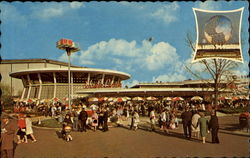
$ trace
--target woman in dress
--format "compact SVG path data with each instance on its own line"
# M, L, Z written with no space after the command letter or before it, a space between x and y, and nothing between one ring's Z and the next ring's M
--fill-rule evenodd
M93 111L92 118L92 125L94 128L94 130L95 132L98 125L98 116L96 112L97 111Z
M26 126L25 119L25 115L21 114L19 115L18 124L18 128L17 137L18 141L17 143L19 144L23 142L28 143L26 133Z
M136 109L134 112L133 119L134 117L134 130L137 130L138 129L138 125L140 121L139 119L139 115Z
M162 112L160 115L161 123L162 121L161 130L162 130L167 133L169 133L168 129L167 128L167 120L168 122L166 111L164 108Z
M32 139L32 142L36 142L37 141L33 134L32 125L31 116L29 115L27 115L26 119L25 117L26 129L26 134L27 136L30 135Z
M197 135L197 138L199 138L200 128L201 127L197 124L200 117L200 116L197 111L195 111L193 116L192 117L192 122L191 129L194 134L195 138Z
M205 117L204 113L200 113L200 117L201 116L198 120L198 122L196 128L197 128L199 124L200 128L200 136L201 134L203 144L205 144L206 138L208 131L208 121Z

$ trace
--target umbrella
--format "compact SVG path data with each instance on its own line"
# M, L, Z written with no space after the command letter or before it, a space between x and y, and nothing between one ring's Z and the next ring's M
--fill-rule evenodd
M176 101L185 100L181 97L175 97L171 100L174 101Z
M92 97L87 100L90 102L98 102L98 98L94 97Z
M59 98L55 97L56 98L52 98L53 103L54 102L58 102L59 100Z
M99 102L108 101L109 98L107 97L100 97L102 98L98 98L98 100Z
M164 97L163 100L171 101L173 99L170 97Z
M109 103L110 102L115 100L115 98L113 97L109 97L111 98L108 98Z
M127 100L131 100L131 98L129 97L122 97L125 98Z
M112 101L117 102L122 102L127 101L127 99L120 97L116 98Z
M229 100L231 98L224 96L223 96L218 99L220 100Z
M68 101L68 97L64 97L63 100L64 101Z
M154 97L147 97L146 100L150 101L154 101L159 99L155 97Z
M141 97L135 97L131 99L134 101L141 101L145 100Z
M241 98L239 97L236 96L232 97L232 100L239 100Z
M195 96L190 99L192 100L203 100L203 98L199 96Z
M249 100L249 96L239 96L239 99Z

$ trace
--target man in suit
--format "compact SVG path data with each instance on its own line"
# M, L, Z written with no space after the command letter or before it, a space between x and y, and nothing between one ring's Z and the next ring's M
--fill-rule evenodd
M189 107L185 107L185 110L181 115L183 125L184 135L185 137L190 139L191 137L191 131L192 117L192 113L193 112L189 111Z
M88 115L86 111L85 112L85 108L83 108L79 115L79 119L81 123L81 131L80 129L81 132L85 131L86 133L86 129L87 127L86 122L88 118Z
M18 122L14 120L9 118L9 116L5 115L3 116L2 117L1 134L1 157L4 158L14 158L14 139L16 132L18 128L17 123Z
M208 125L209 131L211 128L212 142L212 143L216 143L219 144L219 140L218 135L219 126L218 117L216 115L216 111L212 110L211 114L211 118Z
M103 133L104 132L108 131L108 111L105 107L104 111L103 120L104 125L103 129Z

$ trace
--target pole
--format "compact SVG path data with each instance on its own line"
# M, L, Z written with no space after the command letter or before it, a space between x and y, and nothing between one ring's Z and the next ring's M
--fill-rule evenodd
M70 57L71 53L70 49L66 49L68 57L68 102L70 111L71 113L71 83L70 68Z

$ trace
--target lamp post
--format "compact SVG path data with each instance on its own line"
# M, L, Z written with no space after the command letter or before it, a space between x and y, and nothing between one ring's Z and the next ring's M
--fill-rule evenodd
M70 66L71 68L70 59L71 53L72 53L76 52L80 50L79 46L71 40L69 39L62 39L57 42L57 48L64 50L67 52L68 60L68 103L70 111L71 111L71 93L74 93L72 92L71 91L71 86L72 80L71 82L71 77Z

